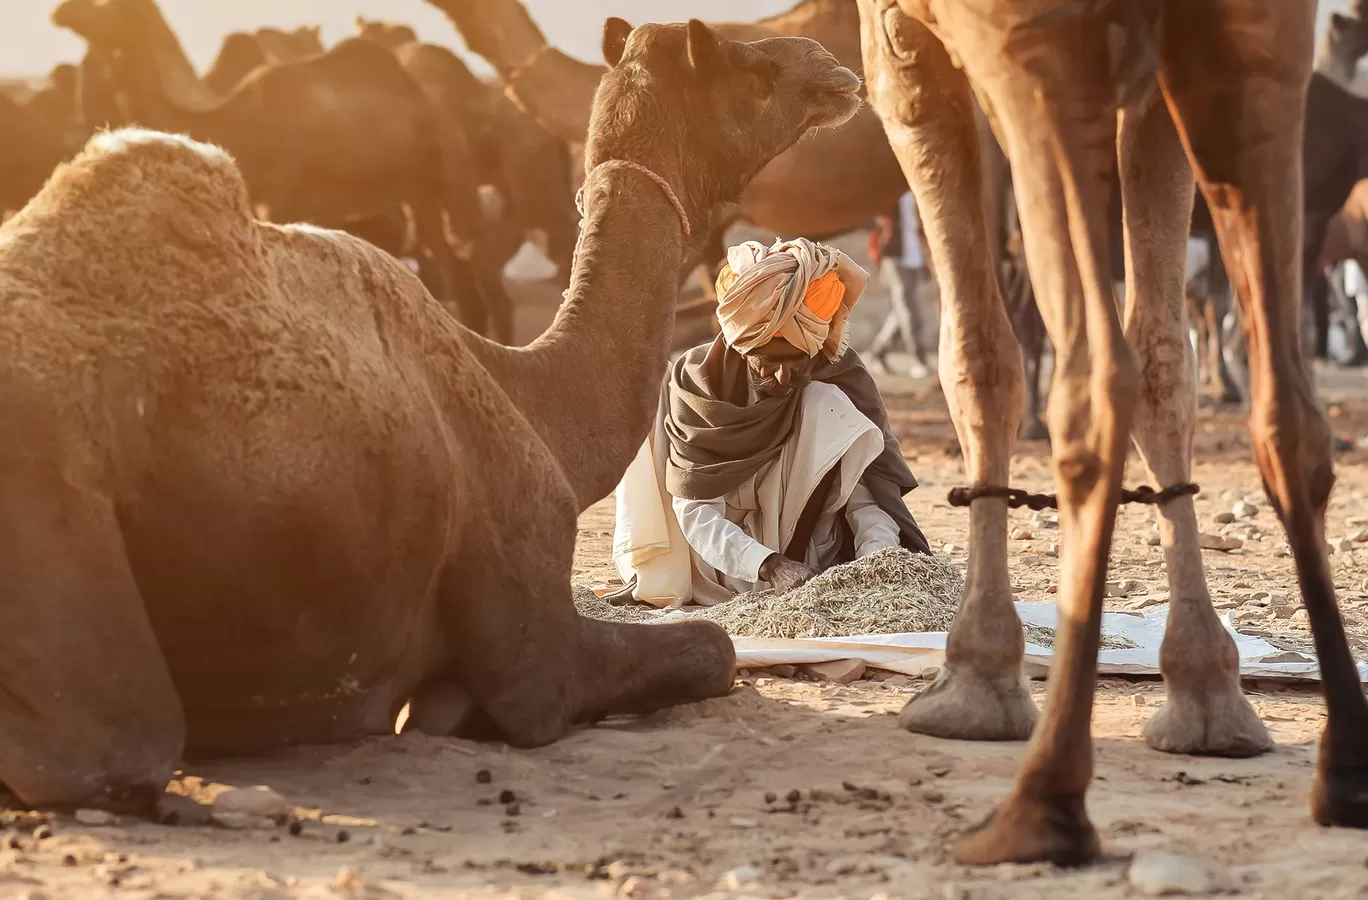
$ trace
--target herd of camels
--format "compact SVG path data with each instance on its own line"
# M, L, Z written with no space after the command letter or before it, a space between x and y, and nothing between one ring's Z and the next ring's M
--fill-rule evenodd
M1333 479L1330 431L1305 365L1300 324L1304 269L1364 167L1356 130L1341 125L1334 171L1313 171L1320 151L1302 144L1322 103L1358 103L1314 58L1315 0L1153 0L1141 3L979 0L810 0L772 20L733 26L605 24L600 68L551 50L516 0L433 0L499 73L503 89L480 83L451 55L383 22L326 51L311 31L232 36L210 74L196 76L152 0L65 0L53 19L89 41L84 62L0 110L47 164L5 170L4 203L19 210L0 230L0 406L11 426L0 441L6 603L0 605L0 781L29 805L150 810L179 758L389 732L403 703L423 730L541 746L580 722L722 694L732 686L732 643L714 624L633 625L581 619L570 598L577 514L611 492L653 420L681 283L737 218L816 237L851 229L913 190L942 292L941 381L973 487L967 584L939 676L899 716L906 730L967 740L1030 740L1014 786L992 817L956 843L961 862L1090 861L1101 849L1084 802L1094 769L1090 725L1103 588L1128 442L1134 440L1155 485L1181 489L1190 479L1197 374L1186 336L1184 250L1199 193L1239 304L1250 361L1250 429L1264 486L1287 534L1316 645L1328 712L1310 806L1320 824L1368 828L1368 704L1343 630L1326 555L1325 514ZM1021 351L1001 288L1004 220L1020 222L1020 250L1055 359L1047 419L1061 516L1060 623L1043 716L1029 696L1007 562L1007 478L1025 394ZM1190 492L1176 490L1157 508L1172 597L1161 657L1168 698L1143 729L1151 747L1177 753L1247 756L1268 750L1271 737L1241 690L1235 645L1211 608ZM507 305L499 275L508 250L535 232L557 258L569 287L550 330L525 348L498 343ZM1326 48L1335 59L1368 51L1368 20L1336 16ZM1118 309L1112 274L1125 271L1124 309Z

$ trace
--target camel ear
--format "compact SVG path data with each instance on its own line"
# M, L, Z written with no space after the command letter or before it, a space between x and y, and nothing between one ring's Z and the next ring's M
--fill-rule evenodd
M606 62L612 67L616 67L621 61L624 54L627 41L633 29L629 23L619 17L610 17L605 22L602 43L602 51Z
M693 68L701 74L708 74L715 70L720 61L721 51L716 35L706 24L696 18L688 21L688 35L687 42L689 61Z

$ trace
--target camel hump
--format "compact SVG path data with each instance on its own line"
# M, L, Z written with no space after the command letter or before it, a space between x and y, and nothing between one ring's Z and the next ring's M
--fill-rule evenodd
M41 260L43 270L59 271L67 283L99 294L110 275L108 258L129 260L158 270L157 283L171 283L181 278L202 280L206 267L239 274L260 264L260 234L253 217L246 185L232 158L219 148L176 135L138 129L119 129L95 134L76 157L56 169L40 192L4 226L11 241L0 240L0 257Z
M61 215L66 220L77 221L80 215L89 215L110 231L134 238L140 221L154 228L174 228L187 233L181 237L197 244L252 231L253 217L246 184L233 158L224 149L180 135L137 128L123 128L94 134L75 158L57 169L26 212L40 217L45 213Z

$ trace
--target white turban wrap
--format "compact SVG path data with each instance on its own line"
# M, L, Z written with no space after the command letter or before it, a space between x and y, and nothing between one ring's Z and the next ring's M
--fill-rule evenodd
M726 344L744 355L778 337L783 338L812 357L821 352L834 363L847 350L847 321L850 312L868 284L868 273L841 251L803 238L777 241L768 248L753 240L728 249L727 264L717 278L718 318Z

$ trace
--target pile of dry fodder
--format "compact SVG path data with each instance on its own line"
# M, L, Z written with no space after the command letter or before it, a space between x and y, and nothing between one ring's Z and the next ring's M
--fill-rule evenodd
M583 590L576 590L576 604L585 616L615 621L664 622L693 618L711 619L734 636L762 638L806 638L913 632L948 631L963 592L963 579L959 570L947 561L894 547L828 570L797 589L784 594L768 591L741 594L716 606L658 611L636 604L613 606Z

